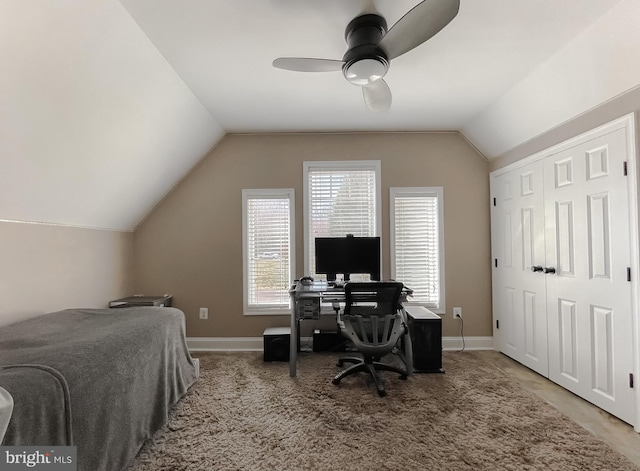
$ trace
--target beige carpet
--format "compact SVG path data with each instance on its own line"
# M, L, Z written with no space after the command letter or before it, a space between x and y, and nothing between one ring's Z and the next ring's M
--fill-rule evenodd
M365 375L345 379L339 387L329 382L338 369L335 365L336 354L306 354L300 359L297 379L289 378L287 363L263 363L261 353L201 353L201 378L174 410L167 426L146 444L128 471L163 470L469 470L630 470L637 469L622 456L537 397L521 389L498 369L466 353L444 353L443 360L446 374L415 375L402 382L394 373L382 373L389 396L380 399Z

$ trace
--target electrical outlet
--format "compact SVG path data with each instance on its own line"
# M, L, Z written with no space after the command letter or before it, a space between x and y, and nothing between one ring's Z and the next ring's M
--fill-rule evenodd
M453 315L454 319L458 319L462 320L462 308L460 307L454 307L453 310Z
M204 307L201 307L199 310L199 318L202 320L207 320L208 318L208 308Z

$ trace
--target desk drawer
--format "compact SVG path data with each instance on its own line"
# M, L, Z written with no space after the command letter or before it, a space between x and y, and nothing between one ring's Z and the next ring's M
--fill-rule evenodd
M319 319L320 315L320 299L316 297L317 298L303 298L296 301L296 314L297 318L302 319Z

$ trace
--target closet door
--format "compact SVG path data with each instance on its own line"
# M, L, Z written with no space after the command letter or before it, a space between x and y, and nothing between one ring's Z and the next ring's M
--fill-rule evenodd
M546 268L556 270L543 276L547 283L547 308L549 328L549 378L571 391L627 422L634 422L634 395L629 383L629 375L633 370L631 284L627 279L627 267L631 266L628 190L628 182L623 168L627 153L624 130L618 130L548 157L544 161L546 232Z
M499 321L499 350L537 372L546 376L548 372L547 326L545 292L545 277L541 274L545 261L544 230L543 163L539 161L496 177L492 183L495 205L493 209L492 233L494 258L493 285L495 318Z

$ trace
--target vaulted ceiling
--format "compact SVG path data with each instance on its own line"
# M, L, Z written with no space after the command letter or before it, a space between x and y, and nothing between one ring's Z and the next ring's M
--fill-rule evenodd
M360 13L375 12L384 16L390 26L417 4L419 0L71 0L45 2L38 0L1 0L0 11L0 220L41 222L132 231L147 213L227 132L459 131L489 159L640 85L640 3L636 0L461 0L459 15L437 35L417 48L393 60L386 78L394 96L390 111L372 114L365 106L359 89L348 83L340 72L302 73L275 69L270 63L280 55L341 59L346 49L343 33L348 22Z

